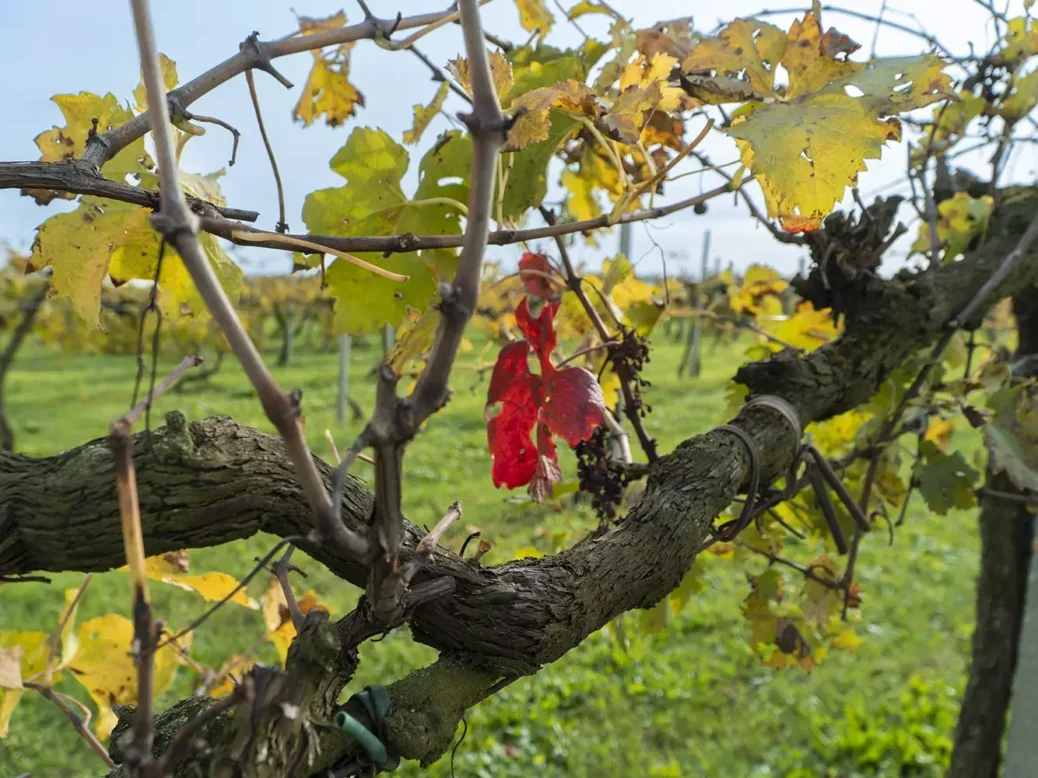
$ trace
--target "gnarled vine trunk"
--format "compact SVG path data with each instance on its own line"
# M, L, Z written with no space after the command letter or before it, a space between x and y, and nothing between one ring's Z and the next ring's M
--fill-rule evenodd
M981 542L981 561L977 584L976 619L969 676L955 735L955 743L947 778L998 778L1003 740L1017 660L1036 522L1024 503L1001 495L1024 496L1004 473L994 473L989 470L986 479L987 489L980 499L979 525ZM1038 287L1034 287L1013 298L1019 335L1017 359L1038 356Z

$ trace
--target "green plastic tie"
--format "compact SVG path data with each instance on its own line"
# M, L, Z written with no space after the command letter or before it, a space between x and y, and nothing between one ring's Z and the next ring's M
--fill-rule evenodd
M335 713L334 722L339 729L355 738L361 745L375 764L380 767L385 766L389 761L388 751L382 741L357 720L344 710L340 709Z

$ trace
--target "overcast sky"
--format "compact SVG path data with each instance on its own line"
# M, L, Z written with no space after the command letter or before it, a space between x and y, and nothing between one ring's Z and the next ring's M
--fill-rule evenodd
M129 99L140 74L127 0L0 0L0 93L4 119L0 142L0 160L34 160L39 156L32 138L63 119L49 97L58 93L87 91ZM280 59L275 64L297 87L290 92L261 72L256 76L265 118L285 184L289 224L295 231L305 231L300 215L306 193L343 182L326 164L355 126L379 126L397 138L411 125L413 104L428 102L436 89L422 63L405 52L387 52L364 40L353 49L352 80L365 95L367 106L341 128L329 128L320 123L305 129L292 121L291 112L311 64L308 53ZM363 19L357 5L336 0L152 0L159 49L176 61L183 82L231 55L250 32L257 29L264 38L280 37L296 28L292 8L304 15L325 16L344 8L351 23ZM711 256L740 268L759 261L787 272L795 269L801 250L779 244L728 198L712 201L707 217L695 217L690 209L646 226L635 225L632 257L645 272L659 272L662 261L647 233L647 228L666 254L670 272L698 268L704 230L712 231ZM260 211L258 226L272 230L277 220L276 197L270 170L256 127L245 80L239 76L191 106L193 112L218 116L243 131L237 163L221 182L230 205ZM972 0L887 0L886 18L915 28L921 23L957 55L989 48L993 32L982 8ZM728 0L722 4L700 0L613 0L613 5L640 27L691 13L697 29L708 30L720 22L776 6L763 0ZM42 209L13 190L0 191L0 240L22 249L30 247L36 226L66 204ZM181 166L191 172L208 172L227 165L230 149L229 134L212 127L206 135L189 143ZM861 176L860 189L869 201L878 191L893 192L903 176L906 149L894 144ZM525 41L512 0L495 0L482 9L485 28L513 41ZM460 27L449 25L422 40L424 51L441 66L461 51ZM823 26L836 26L864 46L856 58L868 56L876 25L833 12L823 14ZM926 44L916 37L885 28L879 32L877 55L922 53ZM368 0L375 13L387 16L429 12L448 4L414 0ZM240 253L247 271L286 272L291 264L285 254L255 250ZM716 176L690 176L668 187L666 201L686 197L718 183ZM616 235L605 235L598 249L578 247L577 257L593 266L617 249ZM1038 164L1031 149L1020 149L1011 161L1013 176L1033 177ZM717 164L737 159L733 146L717 133L704 148ZM581 41L573 27L560 19L547 41L564 47ZM451 125L443 115L437 118L412 158L413 167L435 135ZM883 0L844 0L844 7L876 15ZM490 255L507 263L518 261L520 247L491 247ZM606 34L604 16L580 19L589 33ZM767 17L785 29L794 14ZM453 94L445 106L452 114L463 106ZM1023 0L1011 0L1011 13L1020 13ZM980 170L984 157L969 160ZM905 239L894 254L904 256Z

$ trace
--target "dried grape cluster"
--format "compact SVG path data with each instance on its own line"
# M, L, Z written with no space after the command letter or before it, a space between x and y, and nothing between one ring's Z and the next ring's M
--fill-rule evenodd
M651 386L651 383L642 376L643 369L651 360L648 340L632 329L624 328L621 331L620 342L611 349L610 358L618 375L628 380L636 407L640 416L644 418L652 411L652 406L642 403L641 394L642 389Z
M617 514L617 507L621 502L628 480L626 472L610 454L608 439L608 433L605 427L599 427L588 440L580 442L575 449L578 463L577 467L581 491L590 495L593 509L603 525L613 521Z

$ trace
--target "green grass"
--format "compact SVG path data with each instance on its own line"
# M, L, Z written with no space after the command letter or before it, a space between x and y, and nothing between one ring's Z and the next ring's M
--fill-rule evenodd
M742 569L713 560L707 567L708 585L657 635L638 635L636 613L624 618L625 631L633 636L626 650L604 630L534 677L520 680L470 713L468 734L455 759L456 774L466 776L717 776L740 778L941 774L964 676L972 621L977 542L972 515L931 516L916 502L892 547L881 532L867 539L859 565L863 599L862 645L853 653L835 652L813 673L770 671L748 647L739 605L747 590ZM405 464L405 509L412 522L431 525L453 499L462 499L465 517L445 542L456 549L470 526L495 544L487 563L506 561L520 545L548 549L551 533L570 531L577 537L595 524L586 510L526 503L523 495L493 489L482 411L487 374L473 371L476 349L463 355L452 400L408 449ZM8 380L8 410L21 452L43 456L105 434L109 421L127 409L135 368L133 357L62 356L30 347L21 356ZM742 357L742 346L706 349L704 377L694 380L675 376L680 347L660 335L649 368L650 431L663 450L724 420L724 390ZM26 696L13 716L10 737L0 743L0 775L97 776L104 769L56 710L40 697ZM340 448L349 444L362 422L335 426L336 356L300 352L294 365L274 371L284 387L302 387L308 438L316 453L328 455L323 430L330 427ZM194 420L217 413L271 431L248 384L230 360L207 388L163 397L152 423L175 407ZM0 588L0 629L54 630L64 590L82 582L82 574L59 574L51 584L24 583ZM261 615L230 606L214 616L196 637L192 653L201 662L213 666L262 635ZM359 676L348 692L373 683L388 683L435 656L400 630L381 642L364 646ZM275 542L272 537L262 537L192 553L193 571L218 569L240 576ZM127 584L119 572L95 575L80 611L79 620L126 608ZM340 614L352 606L358 592L305 558L306 582ZM172 626L185 623L204 607L197 595L154 586L158 615ZM367 377L380 352L355 346L351 373L355 398L369 412L374 387ZM191 690L191 675L185 668L160 706ZM561 462L566 478L575 476L573 456L566 451ZM431 772L449 776L449 759L442 759ZM78 685L68 682L61 688L86 699ZM258 598L267 584L258 580L249 592ZM363 478L371 470L361 462L353 470ZM267 647L260 656L275 659Z

